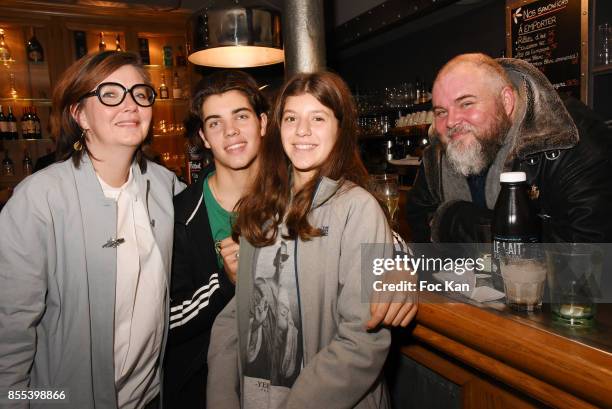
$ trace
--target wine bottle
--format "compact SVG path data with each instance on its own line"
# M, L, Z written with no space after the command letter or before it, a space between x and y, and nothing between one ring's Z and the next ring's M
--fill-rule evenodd
M77 60L81 58L87 54L86 33L82 31L75 31L73 35L74 37L75 50L76 58Z
M29 154L29 152L26 147L26 149L24 149L24 157L22 161L22 165L23 175L26 176L31 175L33 170L33 162Z
M22 138L23 139L27 139L31 138L30 133L30 131L28 121L28 114L27 109L25 106L22 110L21 124Z
M144 38L138 38L139 48L139 53L141 61L143 65L150 65L150 57L149 50L148 39Z
M5 176L14 176L14 164L12 160L9 156L8 151L6 148L4 152L5 153L4 160L3 158L2 165L2 175Z
M27 116L28 124L29 134L32 139L36 138L36 129L34 115L34 106L30 106L28 109L28 118Z
M32 107L33 113L34 128L35 136L33 136L37 139L42 139L42 130L40 118L38 117L37 112L35 107Z
M161 85L160 83L159 91L159 95L160 99L168 99L169 97L169 91L167 85L165 84L166 80L165 78L165 74L162 74Z
M178 72L174 72L173 80L173 84L172 91L173 99L180 99L182 96L182 91L180 87L180 81L179 77Z
M172 67L173 63L173 59L172 46L168 45L167 45L163 47L163 56L164 66L167 67Z
M178 67L182 67L187 65L185 54L183 50L183 46L179 45L176 54L175 58L176 66Z
M8 126L8 139L14 140L18 139L17 121L12 111L12 108L9 104L8 110L9 110L7 118Z
M99 41L98 48L99 46L99 51L105 51L106 49L106 45L104 39L104 34L105 33L101 32L99 34Z
M2 106L0 104L0 140L8 139L8 123L7 119L4 114Z
M0 61L10 61L11 59L11 53L9 48L5 41L5 37L4 30L0 28Z
M43 48L41 44L36 37L34 31L33 26L30 30L31 32L31 36L27 43L26 49L28 61L35 63L39 63L44 61L44 53Z
M115 51L120 52L122 52L123 51L120 44L120 35L117 35L116 37L115 44L116 46Z

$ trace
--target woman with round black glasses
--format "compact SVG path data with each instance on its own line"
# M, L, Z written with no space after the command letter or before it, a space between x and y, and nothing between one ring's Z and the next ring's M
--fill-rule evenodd
M20 184L0 215L0 391L34 389L55 390L74 408L156 408L160 389L160 365L168 320L168 289L173 233L173 195L184 188L172 173L144 158L140 148L149 134L155 93L147 73L134 54L109 51L85 56L67 70L55 89L53 99L52 129L57 141L58 162L27 178Z

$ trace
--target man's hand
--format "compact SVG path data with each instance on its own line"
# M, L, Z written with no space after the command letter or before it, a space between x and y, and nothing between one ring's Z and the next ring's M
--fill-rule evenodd
M223 266L228 277L231 282L235 285L236 284L238 265L239 249L239 245L230 237L227 238L222 240L219 246L220 250L220 254L222 258L223 262Z
M371 318L366 324L366 329L373 329L382 324L389 326L396 326L406 327L412 320L416 314L418 306L418 293L415 291L375 291L372 295L370 306ZM399 283L403 281L417 282L417 275L412 275L408 272L403 271L401 272L387 272L383 278L383 283Z

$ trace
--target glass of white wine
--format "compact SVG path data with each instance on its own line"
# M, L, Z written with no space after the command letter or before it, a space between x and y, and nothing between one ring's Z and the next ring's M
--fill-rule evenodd
M383 201L385 204L392 222L395 223L395 215L397 211L399 202L399 180L397 174L379 174L372 176L375 191Z

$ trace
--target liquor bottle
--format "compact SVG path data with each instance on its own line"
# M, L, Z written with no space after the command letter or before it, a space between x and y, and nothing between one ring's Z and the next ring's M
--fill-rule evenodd
M26 107L25 106L22 110L21 124L22 138L23 139L27 139L31 138L30 132L29 119L29 114Z
M36 129L34 115L34 107L30 106L27 111L28 115L27 119L30 138L35 139L36 137Z
M120 35L117 35L116 38L115 43L116 47L115 51L120 52L122 52L123 51L120 44Z
M30 30L31 34L30 38L27 43L26 49L27 55L29 61L35 63L39 63L44 61L44 52L42 46L36 37L34 31L33 26Z
M168 45L167 45L163 47L163 56L164 66L167 67L172 67L173 63L173 59L172 46Z
M149 52L148 39L144 38L138 38L139 48L139 53L141 61L143 65L150 65L150 56Z
M27 147L24 151L24 157L22 161L22 165L23 175L26 176L31 175L33 170L33 162L31 158L27 149Z
M4 30L0 28L0 61L9 61L13 58L11 58L11 53L9 48L5 41L5 37Z
M161 85L160 83L159 92L159 98L162 99L168 99L169 97L169 91L167 85L165 84L166 80L165 78L165 74L162 74Z
M35 133L34 137L37 139L42 139L42 130L40 118L38 117L37 112L35 107L32 107L33 112L34 132Z
M16 99L18 98L18 93L16 88L16 84L15 75L12 73L10 73L9 76L9 88L10 86L9 94L11 98Z
M0 140L8 139L8 123L7 119L4 114L2 106L0 104Z
M99 41L98 48L99 46L99 51L105 51L106 49L106 45L104 39L104 34L105 33L101 32L99 34Z
M203 150L196 145L187 142L186 144L187 156L186 154L187 166L187 180L188 184L196 183L200 180L203 167Z
M176 66L178 67L182 67L187 65L187 61L183 50L183 46L179 44L175 57Z
M5 154L4 158L2 162L2 175L5 176L14 176L14 164L12 160L9 156L8 151L9 150L5 149L4 154Z
M499 264L501 259L506 257L515 258L528 258L536 248L530 244L539 242L539 224L538 219L533 210L529 198L525 172L504 172L500 176L501 189L495 205L492 224L493 258L492 268L493 272L492 277L494 286L499 290L503 290L503 281L501 281L501 272Z
M418 78L417 77L415 84L415 99L414 103L416 104L420 104L420 103L422 96L421 97L422 89L422 84L420 79Z
M427 103L428 101L428 94L426 85L425 81L422 81L421 84L420 98L419 103L422 104Z
M17 121L12 111L12 107L9 105L8 109L9 111L7 116L8 128L8 139L14 140L18 139Z
M87 54L86 33L82 31L75 31L73 35L74 36L75 50L75 55L77 60L81 58Z
M180 99L182 96L182 90L180 87L180 82L178 72L174 72L173 81L172 91L173 99Z

